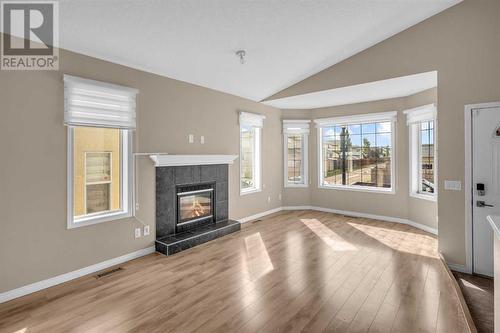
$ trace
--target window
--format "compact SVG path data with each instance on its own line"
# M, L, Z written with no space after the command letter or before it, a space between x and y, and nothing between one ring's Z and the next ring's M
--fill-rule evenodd
M260 191L261 187L261 130L263 123L264 116L245 112L241 112L240 115L240 194L246 194Z
M436 125L436 109L434 105L427 105L414 109L405 111L410 136L409 140L410 146L410 195L425 199L435 200L437 191L436 186L436 147L435 143Z
M315 120L319 128L319 187L387 192L393 192L394 186L394 157L393 130L396 113L392 112L323 119Z
M73 77L65 75L65 123L68 127L68 227L73 228L131 216L132 196L128 194L132 190L131 181L131 130L135 128L135 97L136 91L132 89Z
M283 120L284 146L284 183L285 187L306 187L308 184L308 146L309 120Z

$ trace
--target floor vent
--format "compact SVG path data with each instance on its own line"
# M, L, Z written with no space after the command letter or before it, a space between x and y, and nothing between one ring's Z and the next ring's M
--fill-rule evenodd
M117 268L111 269L111 270L100 273L96 275L96 277L97 279L109 276L115 273L123 270L122 266Z

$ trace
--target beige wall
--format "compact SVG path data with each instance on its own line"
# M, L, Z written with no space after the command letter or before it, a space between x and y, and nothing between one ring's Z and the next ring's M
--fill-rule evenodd
M396 129L395 133L396 137L395 155L396 159L395 194L366 192L318 188L318 154L317 130L312 123L309 141L309 168L310 186L306 189L285 189L283 200L285 206L306 205L392 217L407 219L437 229L437 206L435 202L409 197L409 156L408 129L405 116L402 111L412 108L437 102L437 89L431 89L408 97L333 107L308 110L283 110L283 119L295 119L300 118L313 119L337 116L393 111L398 111Z
M135 151L181 154L239 154L239 131L237 111L244 110L266 115L263 133L263 189L261 193L239 196L239 161L230 167L230 218L240 218L281 206L280 197L282 186L282 162L280 110L234 96L68 52L61 51L60 71L0 71L0 146L1 150L0 205L1 228L0 235L0 293L5 291L81 268L153 245L155 231L154 169L150 161L144 158L139 161L139 217L153 228L151 236L134 239L134 228L141 225L132 218L68 230L66 226L66 185L67 131L63 123L63 73L133 87L141 90L138 99L138 129L135 136ZM196 136L196 143L190 145L186 137L191 133ZM199 135L204 135L206 143L202 146L199 142Z
M448 262L464 266L466 259L464 210L465 200L464 191L445 191L443 185L444 180L457 180L464 181L464 105L474 103L500 101L500 18L500 0L465 0L465 1L402 32L346 60L304 80L270 98L282 97L390 78L434 70L438 70L438 97L439 101L438 128L439 163L438 167L439 183L439 247Z

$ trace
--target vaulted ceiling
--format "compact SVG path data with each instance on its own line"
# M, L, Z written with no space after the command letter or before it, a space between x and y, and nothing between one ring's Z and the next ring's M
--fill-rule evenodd
M361 51L403 30L460 2L460 0L383 0L363 1L341 0L319 1L287 0L266 1L230 0L203 1L187 0L163 1L153 0L65 0L60 2L60 44L62 48L217 90L258 101ZM241 49L246 51L245 63L241 64L234 52Z

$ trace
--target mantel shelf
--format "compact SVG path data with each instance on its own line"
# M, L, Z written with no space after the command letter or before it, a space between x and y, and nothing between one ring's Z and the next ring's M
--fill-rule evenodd
M239 155L177 155L157 154L153 154L149 156L154 163L156 167L169 166L176 166L199 165L208 165L223 164L227 164L231 165L238 156Z

